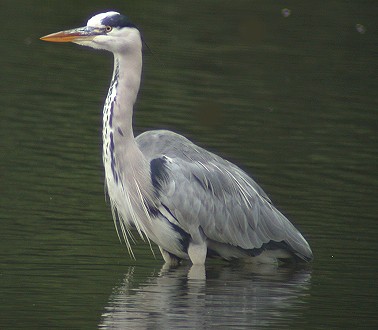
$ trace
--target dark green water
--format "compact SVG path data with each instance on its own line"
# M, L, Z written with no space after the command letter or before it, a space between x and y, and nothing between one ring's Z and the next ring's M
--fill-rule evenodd
M1 55L0 106L0 329L37 328L93 329L98 327L126 329L211 328L263 328L314 329L377 328L377 212L378 26L376 1L333 1L318 3L310 1L105 1L17 1L3 0L0 5L2 20L0 51ZM129 15L141 29L154 55L146 52L143 82L134 122L137 133L154 128L167 128L183 134L199 144L239 164L260 183L280 209L298 225L311 244L316 259L308 270L252 269L245 266L210 262L206 267L206 280L193 279L188 265L172 270L165 270L159 254L155 260L147 244L142 242L135 247L136 261L130 258L124 245L118 243L109 208L104 199L101 153L101 111L112 69L112 55L71 45L43 43L37 39L43 35L84 24L93 13L114 9Z

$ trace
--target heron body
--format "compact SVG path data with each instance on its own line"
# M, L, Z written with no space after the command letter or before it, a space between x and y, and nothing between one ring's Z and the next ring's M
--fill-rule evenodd
M164 130L148 131L134 138L132 124L133 107L136 101L140 83L142 64L142 39L139 31L125 16L115 12L105 12L92 17L85 27L56 33L41 38L42 40L58 42L72 42L89 47L108 50L114 54L114 67L112 79L103 110L103 159L107 192L110 198L112 211L118 233L122 233L131 254L133 255L130 242L131 229L135 229L140 236L157 243L166 263L176 264L183 259L190 259L193 264L204 264L207 257L219 257L227 260L241 258L259 262L275 262L280 259L292 259L309 261L313 258L310 246L301 234L282 213L277 210L265 193L252 178L234 164L194 144L184 137L173 132Z

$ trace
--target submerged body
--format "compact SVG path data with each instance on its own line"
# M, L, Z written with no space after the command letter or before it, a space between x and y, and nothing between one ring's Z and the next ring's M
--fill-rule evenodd
M103 157L107 190L110 198L113 214L118 232L122 233L132 255L128 234L131 228L135 228L141 236L153 241L158 245L165 261L172 264L178 263L181 259L190 259L193 264L203 264L207 257L220 257L225 259L246 258L259 262L275 262L279 259L294 259L308 261L312 259L312 252L307 242L297 229L273 205L268 197L252 178L235 165L197 146L182 136L166 130L148 131L134 138L132 126L133 107L139 89L142 65L142 43L139 31L126 17L115 12L107 12L95 16L89 20L86 27L57 33L41 38L48 41L72 42L114 52L114 71L103 113Z

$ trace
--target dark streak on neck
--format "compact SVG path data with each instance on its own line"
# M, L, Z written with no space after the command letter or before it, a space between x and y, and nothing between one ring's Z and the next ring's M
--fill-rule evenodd
M113 88L117 88L119 76L119 63L117 59L115 63L115 68L113 78L111 82L109 90L113 90ZM114 97L113 101L110 106L109 123L110 128L112 128L112 124L114 109L114 104L116 101L117 97Z

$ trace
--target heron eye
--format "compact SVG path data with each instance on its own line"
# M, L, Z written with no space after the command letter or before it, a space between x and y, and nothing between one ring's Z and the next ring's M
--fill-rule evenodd
M105 28L106 32L111 32L113 28L110 26L106 26Z

